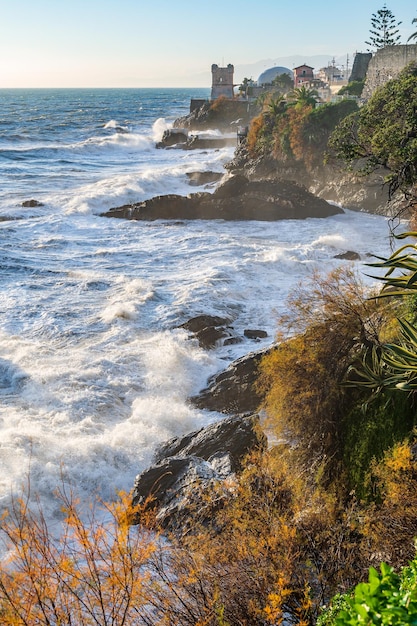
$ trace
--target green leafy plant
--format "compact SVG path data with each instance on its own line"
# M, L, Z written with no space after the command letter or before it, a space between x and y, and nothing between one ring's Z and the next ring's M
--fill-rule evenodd
M373 566L369 570L369 579L367 583L359 583L355 588L353 595L347 598L347 608L343 608L336 617L333 623L335 626L377 625L396 625L417 624L417 563L415 559L409 567L403 569L401 575L397 575L392 567L383 562L380 566L380 573Z
M301 107L310 106L314 108L316 106L319 95L317 90L308 88L303 85L301 87L295 88L288 94L288 100L290 105L300 106Z
M344 161L359 174L365 175L385 167L387 174L385 181L388 185L391 195L398 190L412 196L417 179L417 120L415 103L417 96L417 67L410 63L397 78L389 81L375 92L368 102L357 112L346 117L336 128L329 140L329 155Z
M365 80L355 80L357 81L352 81L348 83L348 84L344 86L338 91L338 95L345 95L343 94L350 95L360 97L362 93L364 85Z
M354 364L349 368L347 385L367 387L375 395L385 389L396 389L406 391L412 391L417 389L417 327L405 319L398 319L399 331L399 338L398 342L385 343L366 351L359 366ZM377 278L385 284L377 298L406 296L417 289L417 248L415 243L407 243L396 251L388 258L377 257L380 261L370 264L371 267L386 269L385 275ZM400 240L409 237L417 237L417 232L407 232L394 236ZM401 273L395 274L396 269Z

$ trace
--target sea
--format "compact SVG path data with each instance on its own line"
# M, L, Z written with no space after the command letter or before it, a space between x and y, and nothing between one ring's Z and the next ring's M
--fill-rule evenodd
M234 147L212 150L156 149L156 143L177 117L187 114L191 98L208 98L208 89L0 89L0 253L0 510L10 506L11 499L30 487L30 495L42 503L46 517L59 514L55 492L60 486L71 486L82 502L114 499L120 490L131 491L136 475L150 464L157 444L220 419L222 415L193 408L187 399L206 386L208 378L227 367L233 360L275 342L278 316L285 311L288 293L316 269L327 272L345 262L334 257L350 249L362 255L355 266L366 275L367 254L389 254L389 227L386 217L345 210L344 214L324 219L288 220L275 222L245 221L128 221L100 216L107 209L169 193L186 194L215 188L191 187L186 173L198 171L226 172L223 165L233 157ZM201 313L229 318L240 343L205 350L180 325ZM267 337L257 342L244 338L244 329L265 329ZM21 206L28 200L36 201L32 207Z

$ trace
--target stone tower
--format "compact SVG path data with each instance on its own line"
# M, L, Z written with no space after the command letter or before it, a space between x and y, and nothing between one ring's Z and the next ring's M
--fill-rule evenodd
M234 95L233 86L233 80L234 66L228 63L227 67L220 67L216 64L213 64L211 68L212 74L212 79L211 100L215 100L220 96L224 96L227 98L233 99Z

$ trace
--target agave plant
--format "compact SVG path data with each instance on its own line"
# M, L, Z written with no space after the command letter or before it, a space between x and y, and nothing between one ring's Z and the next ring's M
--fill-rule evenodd
M417 328L405 320L397 319L400 325L402 338L400 344L386 344L383 346L382 357L386 365L391 368L393 381L395 388L408 391L417 389Z
M389 343L373 348L370 357L368 349L359 366L351 366L348 373L348 385L353 385L365 387L372 390L372 397L385 389L397 389L405 391L413 391L417 389L417 327L405 320L398 319L400 330L400 339L398 343ZM413 243L408 243L396 251L388 258L377 257L379 261L368 265L372 267L384 268L386 271L383 277L372 277L384 281L383 290L375 298L409 295L410 291L417 291L417 245ZM394 236L400 240L409 237L417 238L417 232L407 232ZM395 275L396 270L401 272Z
M381 292L377 297L384 297L409 295L409 290L417 290L417 244L413 243L408 243L394 252L388 259L376 256L379 261L368 265L372 267L384 268L386 271L385 276L381 277L370 276L384 282L384 286ZM409 237L417 238L417 232L406 232L393 236L400 240ZM395 270L401 270L401 275L394 275Z

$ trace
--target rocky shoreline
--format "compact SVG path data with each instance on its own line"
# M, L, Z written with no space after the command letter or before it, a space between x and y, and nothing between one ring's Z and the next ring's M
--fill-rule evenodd
M234 361L225 369L208 380L207 387L189 399L190 404L200 409L224 413L226 417L202 429L171 440L160 446L156 451L151 465L136 477L132 499L133 507L139 504L155 511L155 520L162 528L181 533L187 530L188 519L191 511L197 509L201 520L205 517L209 518L214 506L221 506L221 501L207 503L203 493L216 487L224 486L224 498L228 497L226 484L233 484L242 468L246 456L254 450L264 450L267 446L267 438L262 429L258 411L264 395L255 387L259 363L264 355L275 349L275 345L250 353ZM186 322L182 327L189 331L205 349L212 349L219 340L226 342L230 320L208 315L201 315ZM248 329L244 335L255 340L266 335L265 331Z
M273 345L266 349L251 353L233 362L223 371L212 377L207 383L207 387L188 400L196 408L226 414L225 418L199 431L168 442L156 452L153 465L136 478L132 504L147 503L156 510L156 521L164 528L182 532L186 531L190 511L204 507L204 490L210 489L216 484L226 485L238 473L247 454L256 449L266 449L267 440L261 428L258 411L263 399L262 394L255 386L260 361L266 353L278 347ZM108 217L135 220L191 220L195 219L256 220L305 219L311 217L322 218L343 213L337 202L351 209L386 213L397 208L397 204L388 201L388 193L382 184L384 172L378 172L366 186L363 179L351 172L342 172L330 164L308 171L303 163L282 164L268 158L251 159L243 145L236 150L234 159L226 165L227 172L213 192L200 192L186 196L172 195L158 196L145 201L114 208L101 215ZM202 348L211 349L219 342L232 344L241 340L233 335L229 320L207 316L200 316L182 325L197 338ZM220 176L214 173L194 172L188 175L190 185L218 184ZM170 146L188 148L186 135L177 146L178 131L164 138ZM248 337L262 337L262 330L248 330ZM350 251L343 258L357 259L356 253ZM201 514L209 517L211 511L207 510Z

